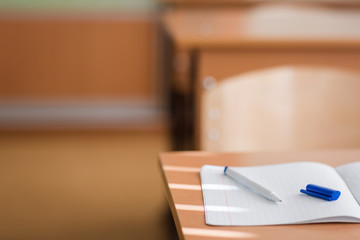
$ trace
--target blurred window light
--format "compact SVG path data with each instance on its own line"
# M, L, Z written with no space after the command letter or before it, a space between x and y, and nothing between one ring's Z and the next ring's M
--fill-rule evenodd
M278 37L295 38L303 37L312 38L326 37L337 38L358 38L360 35L360 30L359 26L360 22L360 11L356 8L331 8L315 6L301 6L286 4L270 4L254 8L247 17L247 23L244 30L250 35L256 37L267 37L280 38Z

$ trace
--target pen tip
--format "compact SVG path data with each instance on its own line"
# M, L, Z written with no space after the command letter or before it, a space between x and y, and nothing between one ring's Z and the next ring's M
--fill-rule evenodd
M284 201L280 200L278 201L282 203Z

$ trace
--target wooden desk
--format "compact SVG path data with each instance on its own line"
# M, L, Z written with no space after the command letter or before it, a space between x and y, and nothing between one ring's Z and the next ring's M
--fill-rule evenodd
M201 9L177 9L163 13L163 26L170 39L173 53L169 58L167 69L172 69L171 77L171 85L175 96L173 121L180 124L177 137L177 150L188 150L195 149L195 137L194 126L196 126L198 110L196 104L199 100L204 87L204 82L214 79L220 81L227 77L249 71L284 65L317 65L341 68L360 71L360 32L358 27L360 23L360 8L353 7L336 9L330 7L308 6L257 5L250 7L237 8ZM184 142L190 133L190 143Z
M195 152L164 153L160 155L160 163L163 176L169 204L174 218L180 239L251 239L297 239L301 240L320 239L334 240L345 239L359 239L360 235L360 224L342 224L338 223L322 224L291 225L273 226L229 227L214 227L206 225L204 213L199 171L202 166L206 164L237 166L248 166L300 161L313 161L325 163L332 166L336 166L360 160L360 149L354 150L303 152L275 153L217 153Z

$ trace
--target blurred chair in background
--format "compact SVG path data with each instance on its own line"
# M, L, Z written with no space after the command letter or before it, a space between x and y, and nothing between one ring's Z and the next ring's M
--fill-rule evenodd
M323 66L351 69L356 71L360 70L360 5L350 5L343 2L335 2L323 1L315 3L310 1L302 2L287 1L283 2L274 1L266 2L249 1L247 5L239 5L245 1L238 0L238 7L196 7L170 8L162 12L162 26L169 43L169 56L164 68L169 70L168 75L172 112L171 117L173 147L177 150L190 150L195 149L195 125L198 121L198 108L196 104L208 82L215 80L220 81L234 75L251 71L285 65L300 65ZM209 2L200 0L185 0L178 3L203 2ZM222 3L231 1L223 0ZM213 3L221 1L213 0ZM335 3L341 6L335 7Z
M360 74L332 68L297 67L286 66L256 71L239 75L222 80L215 88L204 93L202 97L201 110L201 118L199 124L198 144L201 150L212 151L269 151L321 149L328 148L351 148L360 147Z

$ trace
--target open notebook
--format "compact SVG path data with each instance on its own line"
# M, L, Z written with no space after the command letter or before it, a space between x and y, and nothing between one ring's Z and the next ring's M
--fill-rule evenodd
M276 203L268 200L262 197L239 184L224 174L224 166L218 166L206 165L201 168L201 181L205 210L206 224L213 225L229 226L295 224L325 222L360 222L360 162L353 163L334 168L327 165L313 162L297 162L292 163L252 167L231 167L245 176L271 190L277 194L283 201L283 203ZM300 193L300 189L305 189L306 185L310 183L342 191L338 200L334 201L327 201Z

